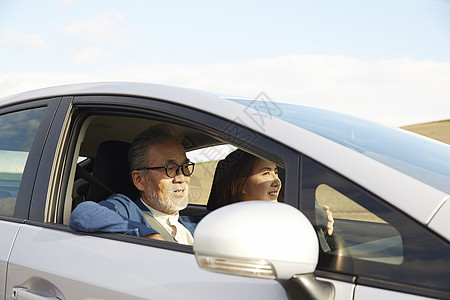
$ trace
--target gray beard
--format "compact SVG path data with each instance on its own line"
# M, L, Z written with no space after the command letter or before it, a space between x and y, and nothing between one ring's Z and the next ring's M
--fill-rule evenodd
M187 207L188 203L188 198L187 196L188 192L188 188L187 184L185 188L186 190L186 197L179 199L170 192L167 201L163 202L159 200L157 194L151 194L150 198L148 198L149 204L151 207L161 212L172 215L176 214L181 210L182 210Z

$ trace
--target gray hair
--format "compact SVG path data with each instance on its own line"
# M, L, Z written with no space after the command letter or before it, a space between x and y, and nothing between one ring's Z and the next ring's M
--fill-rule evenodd
M149 156L147 151L149 146L151 145L170 140L175 140L181 143L183 138L182 132L173 126L168 124L160 124L151 126L136 137L134 139L131 144L130 148L128 152L128 158L131 171L147 167L149 162L148 161Z

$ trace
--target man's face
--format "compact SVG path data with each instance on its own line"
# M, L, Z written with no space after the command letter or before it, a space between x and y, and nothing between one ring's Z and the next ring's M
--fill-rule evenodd
M142 200L151 207L167 214L176 214L187 206L188 185L190 181L190 176L185 176L180 169L177 175L173 179L166 175L165 169L161 169L138 171L133 171L133 180L136 186L142 193ZM149 146L147 153L149 156L149 165L145 167L161 167L171 163L175 163L180 165L188 161L184 148L181 143L175 140L169 140Z

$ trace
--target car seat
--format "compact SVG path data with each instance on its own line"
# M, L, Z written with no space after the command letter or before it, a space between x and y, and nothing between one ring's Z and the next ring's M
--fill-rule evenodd
M92 172L92 177L96 178L92 180L87 179L89 182L89 186L85 200L89 200L98 202L104 200L113 193L118 193L123 194L134 200L138 197L139 193L132 181L129 168L128 159L128 151L130 144L126 142L118 141L104 141L99 145L96 156ZM101 182L101 184L95 183L96 179Z

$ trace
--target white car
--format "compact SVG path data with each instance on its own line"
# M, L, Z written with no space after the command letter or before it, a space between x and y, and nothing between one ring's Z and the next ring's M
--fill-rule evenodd
M450 299L450 146L411 133L328 111L274 102L264 95L256 99L244 99L167 86L139 83L93 83L63 86L33 91L0 99L0 294L3 299L338 299L346 300L371 299ZM106 142L127 143L149 126L157 123L170 123L183 130L188 157L198 162L191 181L189 207L180 214L205 213L215 162L232 149L239 148L274 162L279 166L283 186L281 203L255 201L225 206L206 215L196 228L194 247L114 233L82 233L72 231L68 226L71 210L85 200L102 200L109 193L94 183L93 177L117 192L133 196L127 176L126 157L117 146L105 152L114 154L113 162L104 161L98 147ZM318 205L329 205L335 219L333 235L324 234L323 211L316 209Z

